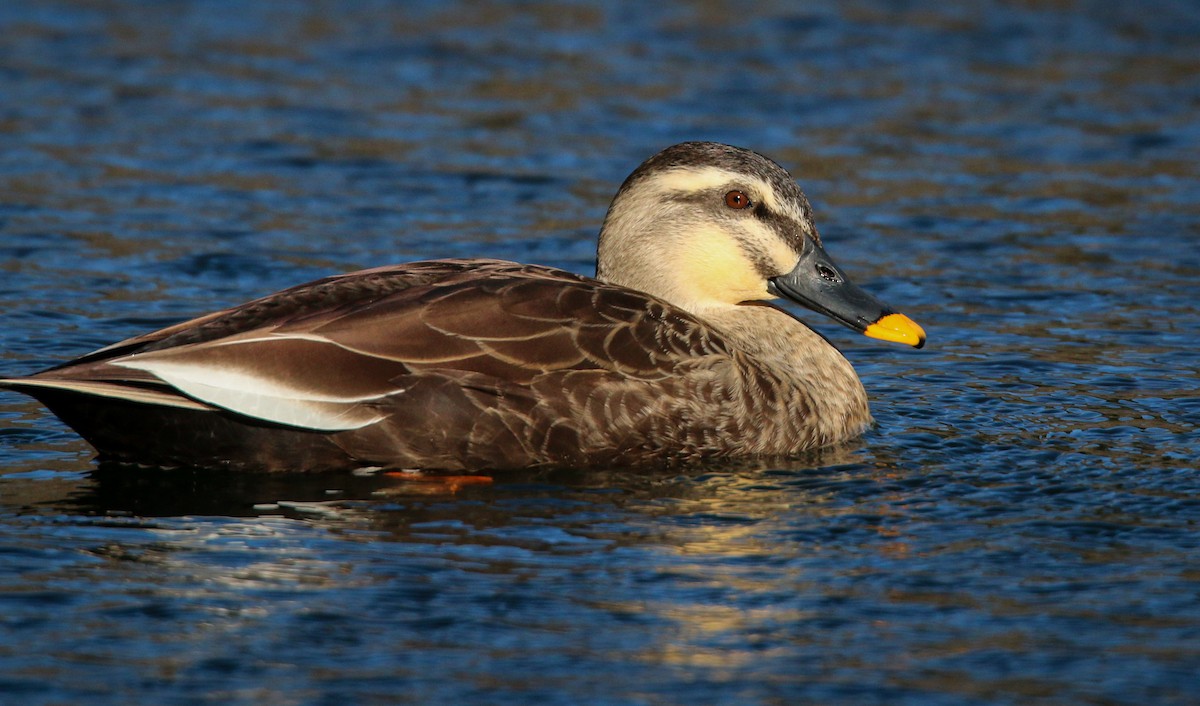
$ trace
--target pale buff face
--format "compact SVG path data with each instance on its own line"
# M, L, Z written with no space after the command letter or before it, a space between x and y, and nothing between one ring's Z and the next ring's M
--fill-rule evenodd
M796 266L806 239L816 237L807 203L784 170L762 157L760 170L733 169L719 165L684 165L649 171L625 187L613 203L602 234L598 269L600 278L654 294L694 312L732 306L745 302L775 298L767 290L768 279L788 272ZM741 209L729 204L727 196L733 192L743 193L750 203Z

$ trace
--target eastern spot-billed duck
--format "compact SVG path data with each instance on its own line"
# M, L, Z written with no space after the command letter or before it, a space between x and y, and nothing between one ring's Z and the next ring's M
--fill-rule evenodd
M920 347L926 339L920 327L851 283L822 248L808 201L785 169L755 152L716 143L690 142L669 147L640 165L618 189L599 236L595 278L543 266L484 259L416 262L329 277L115 344L29 377L0 380L1 385L35 396L97 448L102 458L146 464L281 470L347 469L372 466L460 471L539 466L624 465L717 457L790 454L854 437L870 424L866 392L848 361L826 339L769 301L789 299L873 337Z

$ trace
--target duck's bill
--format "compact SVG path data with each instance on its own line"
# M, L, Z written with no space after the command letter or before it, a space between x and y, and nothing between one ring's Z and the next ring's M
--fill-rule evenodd
M895 312L884 303L855 285L821 248L810 241L805 253L791 272L768 280L768 292L790 300L825 315L873 338L910 345L920 349L924 345L926 337L921 327L904 315Z

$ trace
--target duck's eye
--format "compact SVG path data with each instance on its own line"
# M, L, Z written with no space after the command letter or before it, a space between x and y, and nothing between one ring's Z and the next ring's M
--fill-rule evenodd
M741 210L747 208L752 205L750 198L745 192L738 190L729 191L725 196L725 203L728 208Z

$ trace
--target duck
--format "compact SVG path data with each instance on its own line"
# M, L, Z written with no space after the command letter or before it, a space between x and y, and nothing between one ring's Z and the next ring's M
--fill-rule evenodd
M866 390L848 359L826 338L776 301L796 303L873 338L921 348L926 338L922 327L854 284L825 251L808 199L785 168L755 151L713 142L681 142L640 163L618 189L600 228L594 277L546 266L491 259L445 259L413 262L330 276L116 343L29 376L0 379L1 386L36 398L98 451L98 460L146 466L275 471L331 471L365 469L473 472L526 468L634 467L737 457L786 457L856 438L872 424Z

